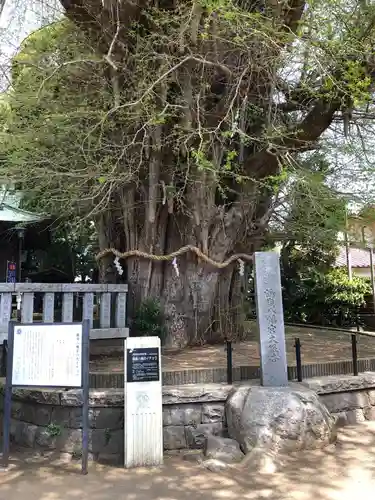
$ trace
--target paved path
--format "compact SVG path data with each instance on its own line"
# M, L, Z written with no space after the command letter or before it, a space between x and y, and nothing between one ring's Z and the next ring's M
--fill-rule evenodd
M141 469L130 471L119 469L92 465L88 476L82 477L72 465L63 465L57 461L53 462L45 457L35 458L23 455L14 457L10 471L0 473L0 500L185 500L352 500L356 498L373 499L375 492L375 422L344 429L340 434L337 445L322 451L299 453L293 456L289 456L281 472L270 476L258 476L250 470L232 469L219 474L214 474L204 470L198 465L183 461L177 457L167 459L164 467L157 469Z

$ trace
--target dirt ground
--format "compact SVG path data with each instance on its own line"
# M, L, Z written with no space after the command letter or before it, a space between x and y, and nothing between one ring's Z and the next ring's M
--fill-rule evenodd
M310 331L306 328L286 327L286 340L288 364L295 365L295 351L294 346L295 338L299 337L301 341L302 362L306 364L340 360L351 360L351 335L343 333L339 334L332 331L314 329ZM162 358L162 371L226 367L226 353L223 345L215 345L189 348L176 352L165 352ZM259 362L259 355L258 344L254 339L239 343L233 343L233 366L257 366ZM123 359L118 357L104 357L100 359L91 360L90 372L123 372ZM375 337L360 336L358 343L358 358L364 358L375 357Z
M185 461L178 457L166 458L163 468L127 470L96 465L91 465L88 476L80 476L78 467L45 457L36 457L29 454L16 454L12 457L11 466L7 472L0 472L0 500L194 500L352 500L357 497L369 499L374 498L375 484L375 422L344 428L340 433L337 445L321 451L299 452L287 458L281 471L272 475L260 475L251 470L251 466L244 470L240 466L218 473L212 473L204 469L199 465Z

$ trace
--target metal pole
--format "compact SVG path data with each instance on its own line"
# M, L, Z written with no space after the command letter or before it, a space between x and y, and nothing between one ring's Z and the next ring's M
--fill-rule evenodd
M372 292L373 306L373 311L375 314L375 283L374 272L374 268L373 249L371 244L369 248L370 259L370 263L371 281Z
M17 280L20 284L21 283L22 279L22 257L24 238L24 229L20 227L17 231L18 239L18 260L17 267L18 265L17 272Z
M7 357L7 373L5 386L3 420L3 444L2 465L4 469L7 469L9 464L10 438L11 405L12 395L12 382L13 360L14 332L15 323L10 320L8 327L8 343L9 349Z
M358 366L357 347L357 336L356 334L352 334L351 338L352 350L353 370L353 372L354 376L358 376Z
M89 442L89 345L90 325L89 320L85 319L82 324L82 394L83 398L82 415L82 474L85 475L88 473L88 464Z
M301 346L300 339L296 337L295 342L296 364L297 378L297 382L302 382L303 378L302 374L302 370L301 351Z
M233 371L232 352L232 342L227 340L226 341L227 361L227 383L228 385L232 385L233 381Z

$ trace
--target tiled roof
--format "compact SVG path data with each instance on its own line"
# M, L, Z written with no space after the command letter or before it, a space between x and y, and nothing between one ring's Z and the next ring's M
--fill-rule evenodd
M350 247L351 262L352 268L370 268L370 261L369 250L367 249L356 248ZM343 267L347 265L346 252L346 247L340 247L338 256L335 263L335 267Z

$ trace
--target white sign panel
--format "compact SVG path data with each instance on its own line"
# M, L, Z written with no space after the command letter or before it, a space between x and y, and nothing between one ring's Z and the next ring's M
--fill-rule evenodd
M14 332L12 383L15 386L81 387L82 383L82 324L56 325L30 324L32 325L15 325Z
M156 337L130 337L125 340L125 412L124 427L125 449L125 467L154 466L163 464L163 430L162 407L162 385L160 339Z

